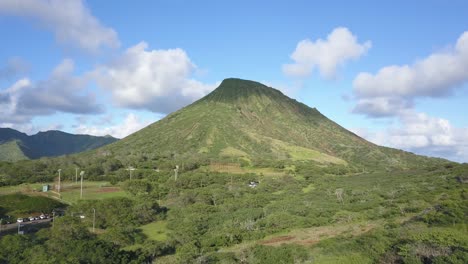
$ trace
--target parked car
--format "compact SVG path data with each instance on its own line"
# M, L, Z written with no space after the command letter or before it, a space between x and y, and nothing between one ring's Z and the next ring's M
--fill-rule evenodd
M42 214L38 217L41 219L46 219L46 216L43 214Z
M29 220L32 221L36 220L35 217L31 216L30 215Z
M28 218L23 218L23 222L29 222L31 220Z
M17 221L18 223L22 223L23 222L23 218L18 218Z

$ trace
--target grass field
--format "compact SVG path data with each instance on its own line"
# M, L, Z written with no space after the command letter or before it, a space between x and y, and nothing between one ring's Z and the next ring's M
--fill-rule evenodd
M122 190L119 186L113 186L106 182L85 182L83 185L83 199L90 200L97 200L115 197L127 197L128 194ZM61 199L68 203L74 203L80 200L80 184L70 183L65 183L63 187L61 194Z
M168 231L166 225L167 227L167 222L165 221L156 221L158 222L154 222L141 226L140 228L142 231L149 239L159 241L165 241L167 238L167 233Z
M115 197L126 197L129 195L118 186L113 186L106 182L92 182L88 181L83 183L83 199L91 200L92 199L97 199L97 200ZM23 184L15 186L10 186L0 187L0 195L19 193L30 195L44 196L57 199L59 198L58 193L54 190L45 193L41 191L44 184L38 183L33 184ZM66 203L71 204L77 202L80 198L80 183L70 182L63 182L61 188L61 200ZM52 187L52 182L48 184Z

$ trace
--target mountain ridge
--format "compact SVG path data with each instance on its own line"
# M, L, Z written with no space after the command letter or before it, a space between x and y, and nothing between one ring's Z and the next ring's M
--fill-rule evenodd
M35 159L43 157L51 157L76 153L97 148L117 141L117 139L112 137L100 137L88 135L77 135L64 132L58 130L42 131L30 136L19 131L9 128L0 128L0 160L7 161L14 161L28 159Z

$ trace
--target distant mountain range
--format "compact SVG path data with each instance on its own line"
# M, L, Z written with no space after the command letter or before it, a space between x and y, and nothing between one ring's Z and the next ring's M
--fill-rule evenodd
M60 131L52 131L40 132L31 136L13 129L7 128L0 128L0 160L5 161L15 161L29 159L35 159L43 157L50 157L76 153L94 149L114 142L119 140L110 136L101 137L86 135L76 135L67 133Z

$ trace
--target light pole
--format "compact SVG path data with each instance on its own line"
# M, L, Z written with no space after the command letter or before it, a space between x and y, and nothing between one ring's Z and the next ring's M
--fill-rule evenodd
M95 220L96 212L95 208L93 208L93 233L95 233Z
M78 169L76 166L75 171L75 180L77 184L78 181Z
M81 180L81 186L80 195L80 199L82 199L83 193L83 177L85 172L83 171L80 172Z
M58 191L60 195L61 183L61 169L58 169L59 176L58 185Z

